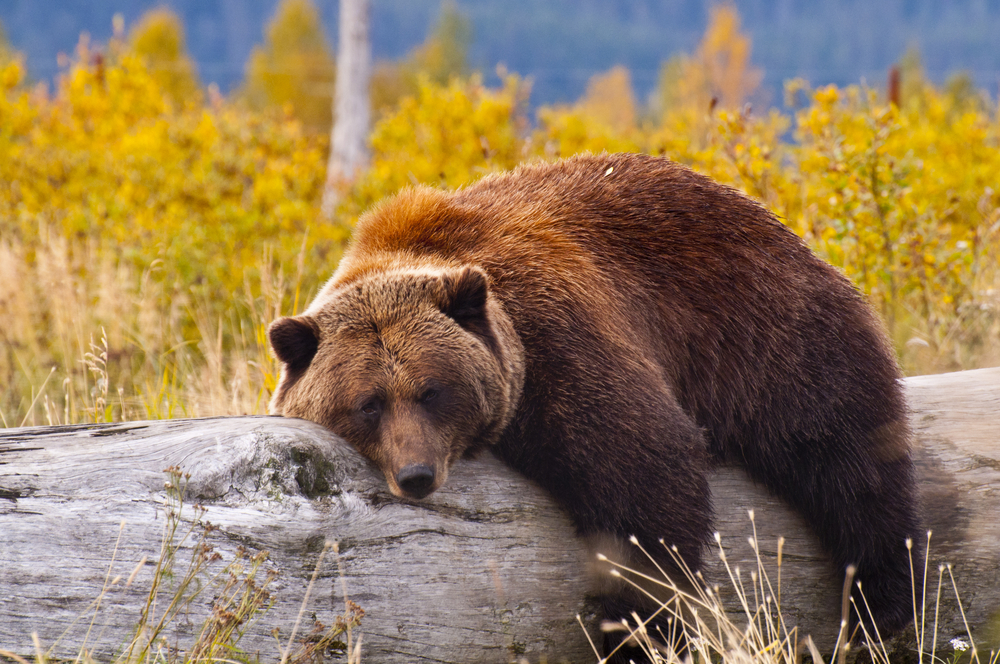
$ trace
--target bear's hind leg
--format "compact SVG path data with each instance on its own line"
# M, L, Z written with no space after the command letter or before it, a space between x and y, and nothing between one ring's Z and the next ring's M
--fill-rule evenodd
M852 625L860 616L872 636L872 617L882 638L897 632L912 620L912 584L910 572L910 554L905 543L908 538L916 540L919 532L913 466L907 450L905 424L894 422L864 433L852 431L849 427L821 438L799 439L784 445L755 445L744 449L744 457L749 473L803 513L843 574L849 564L857 568L852 593L857 613L852 613ZM922 556L915 545L912 553L914 569L922 569Z

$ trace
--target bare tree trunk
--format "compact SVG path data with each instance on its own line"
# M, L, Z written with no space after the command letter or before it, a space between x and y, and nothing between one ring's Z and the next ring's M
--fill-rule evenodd
M164 467L179 466L191 475L186 498L208 508L206 518L216 526L209 541L227 562L241 546L270 551L269 566L279 572L274 609L250 627L240 647L268 662L280 659L272 629L288 637L325 539L339 541L347 591L367 612L361 624L364 662L509 662L522 656L533 662L597 661L575 617L579 613L594 635L592 557L564 514L542 490L489 456L457 463L444 487L421 502L392 497L378 471L326 429L304 420L258 417L181 420L0 430L0 649L33 657L32 631L46 648L57 642L54 654L74 658L89 632L88 648L106 658L130 636L145 602L163 528ZM962 639L969 644L966 620L982 654L1000 643L1000 374L1000 368L912 378L906 380L923 519L932 531L926 637L937 631L937 654L945 658ZM783 619L828 652L838 632L841 582L805 520L735 468L722 466L710 478L718 528L730 568L740 568L746 588L759 565L747 538L753 537L781 603ZM329 623L343 606L338 565L328 557L304 614ZM169 644L189 648L211 606L210 593L168 631ZM719 585L738 625L746 624L717 551L705 555L705 577ZM933 625L938 564L951 563L964 612L958 607L947 571L938 626ZM890 643L894 664L911 660L913 633ZM93 604L107 579L122 577L104 598L92 629ZM785 537L780 582L776 568L778 535ZM148 560L127 589L123 584L142 557ZM755 510L755 527L747 518L748 509Z
M370 125L370 106L371 48L369 36L370 10L370 0L340 0L339 25L339 35L334 121L331 136L331 146L321 213L327 219L331 219L344 184L351 181L368 163L367 139Z

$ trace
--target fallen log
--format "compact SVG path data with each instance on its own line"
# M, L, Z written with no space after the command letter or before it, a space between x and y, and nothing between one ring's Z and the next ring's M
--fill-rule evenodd
M518 659L584 662L596 659L576 616L595 629L591 555L548 495L489 456L457 464L445 487L420 503L392 497L378 471L332 434L308 421L264 417L240 417L0 430L0 649L27 657L35 654L32 633L57 656L76 656L81 647L106 658L129 639L147 598L163 535L166 468L175 465L188 474L186 504L200 503L214 527L207 540L227 562L241 547L269 552L268 567L278 571L273 609L248 629L239 646L267 661L281 658L275 628L283 640L291 633L314 571L317 578L303 615L328 623L343 610L341 574L348 593L366 612L361 624L363 662L504 662ZM956 604L947 570L938 626L938 654L968 642L970 630L981 653L997 647L1000 617L1000 368L906 379L924 519L931 531L927 635L930 640L939 563L950 562L969 630ZM718 468L711 481L719 531L730 569L740 568L745 584L759 564L747 539L755 534L763 566L776 582L777 537L784 536L780 601L784 620L830 649L839 627L841 584L803 519L733 468ZM167 644L182 648L194 638L213 601L207 592L167 632ZM717 555L709 555L705 575L733 603L728 574ZM316 568L325 541L339 542L339 561L332 553ZM888 645L898 653L914 650L912 633ZM122 577L101 599L101 609L93 605L107 582ZM145 556L130 586L124 583Z

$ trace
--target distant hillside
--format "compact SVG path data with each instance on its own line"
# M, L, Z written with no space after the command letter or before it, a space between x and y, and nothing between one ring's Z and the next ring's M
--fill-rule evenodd
M765 85L777 93L782 80L799 75L815 83L882 82L889 66L912 44L919 48L929 77L939 81L956 70L969 70L978 84L996 95L1000 71L1000 0L736 0L746 29L754 38L754 61L766 71ZM622 63L630 68L639 98L644 98L655 84L661 62L673 54L693 49L705 27L708 11L715 0L458 0L457 4L473 22L472 64L490 74L501 61L511 70L533 78L533 104L576 99L592 74ZM129 25L151 6L168 5L184 18L190 48L205 82L215 81L226 91L241 81L245 62L277 3L271 0L0 0L0 18L13 45L28 54L31 75L41 80L57 73L56 54L72 50L82 30L103 41L110 35L112 15L121 12ZM373 0L373 38L376 57L397 59L423 40L439 9L439 0ZM317 0L333 44L336 32L337 0Z

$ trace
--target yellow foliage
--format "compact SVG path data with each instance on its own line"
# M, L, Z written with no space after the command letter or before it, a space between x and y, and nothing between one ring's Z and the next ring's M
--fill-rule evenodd
M723 111L722 123L740 122L737 117L744 112L743 104L757 90L763 74L750 64L751 38L740 32L740 20L734 5L723 4L712 8L707 30L693 56L677 56L665 63L661 71L659 86L654 101L654 110L659 116L657 125L649 139L648 150L677 156L678 160L693 166L701 162L712 161L718 119L711 115L717 110ZM772 118L765 133L771 135L776 125Z
M448 83L455 76L461 77L468 74L466 59L468 44L471 34L471 29L467 18L462 14L453 0L444 0L441 7L441 14L430 36L411 56L413 74L422 73L429 77L432 82L443 85Z
M661 71L657 106L660 113L695 112L700 118L717 106L730 110L739 109L757 89L762 79L762 72L750 63L752 43L750 37L740 32L740 19L735 7L729 3L712 7L708 28L693 56L677 56L666 62Z
M550 160L584 152L637 152L641 150L638 133L636 108L629 72L623 66L617 66L605 73L595 75L589 80L584 96L575 105L543 107L538 113L539 126L533 138L535 146L534 152Z
M15 59L17 55L15 51L11 48L4 29L2 23L0 23L0 67L5 67L11 60Z
M517 77L508 75L502 88L494 90L484 87L479 76L466 80L454 78L446 85L435 84L425 77L420 80L417 96L404 98L397 109L377 123L371 137L372 159L369 171L361 177L346 208L355 214L372 203L410 184L425 184L452 188L466 185L489 172L511 168L524 158L522 133L526 130L521 108L524 100L524 88Z
M596 119L577 108L569 107L545 107L538 111L539 126L533 137L534 145L533 154L538 154L547 159L565 158L583 152L599 153L604 152L640 152L641 148L635 136L618 134L606 124Z
M996 341L996 321L1000 228L1000 197L996 191L1000 176L1000 126L987 112L956 108L965 101L925 85L918 102L904 104L903 110L879 101L875 92L854 86L843 89L828 87L814 92L812 104L798 113L794 170L797 197L803 202L799 218L791 221L813 238L819 252L848 273L880 308L899 344L915 337L936 350L945 349L956 366L967 366L969 348L954 345L957 338L982 337L972 345Z
M199 348L187 365L196 368L210 356L204 345L232 347L236 338L257 338L248 318L229 317L260 298L263 278L281 270L279 259L312 278L304 287L312 290L335 260L349 229L336 224L313 224L324 178L324 141L308 137L294 119L262 116L222 102L206 108L173 105L141 58L127 51L96 58L85 42L53 94L20 86L25 70L17 59L0 70L0 249L15 266L0 286L0 302L24 313L20 323L6 322L0 372L7 385L38 388L50 366L60 367L55 387L69 379L67 394L86 394L85 375L78 362L88 350L89 338L106 326L113 349L109 373L121 377L127 399L177 377L176 363L191 343ZM27 411L31 389L7 391L0 401L0 413ZM158 365L156 380L131 375L136 362ZM296 294L285 289L271 309L294 309ZM130 340L144 343L138 351L123 352ZM51 326L64 315L63 333ZM226 360L238 368L247 359ZM254 360L266 379L265 363Z
M232 261L249 264L258 257L261 242L280 242L293 251L312 219L312 205L322 186L323 143L306 137L297 123L286 119L273 120L228 106L174 110L141 59L128 53L100 68L90 66L86 50L64 76L54 97L28 92L5 96L0 105L4 129L0 139L0 216L7 231L15 230L29 245L37 238L42 222L67 236L86 237L113 245L129 245L138 261L163 260L186 284L202 280L224 291L243 282L232 270Z
M737 108L756 90L762 79L762 72L750 64L751 38L740 32L740 20L734 5L722 4L712 8L708 29L698 49L693 66L701 68L711 94L723 108Z
M445 86L454 77L462 78L468 76L466 54L471 31L468 20L460 11L453 1L442 2L441 14L435 27L425 41L402 60L397 62L380 62L375 65L371 85L371 105L377 116L392 112L402 98L418 96L421 77L432 83Z
M194 64L186 51L183 26L175 13L169 9L160 7L146 12L132 30L129 39L129 43L132 53L143 59L150 74L156 81L160 89L177 103L198 104L201 100L201 92Z
M590 79L584 96L577 105L581 113L605 125L616 134L627 134L636 127L636 106L629 73L625 67L618 65L604 74L597 74Z
M282 108L288 105L310 133L328 135L333 122L332 109L335 75L335 65L323 29L319 13L311 0L281 0L268 27L264 45L255 47L247 64L245 81L241 94L254 109L263 110L272 107Z

